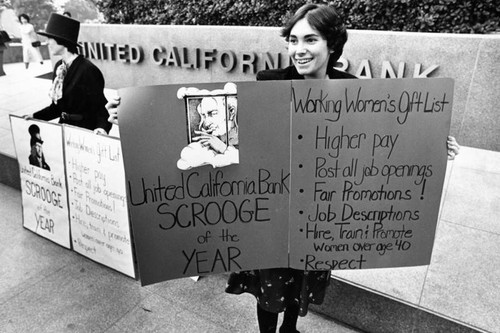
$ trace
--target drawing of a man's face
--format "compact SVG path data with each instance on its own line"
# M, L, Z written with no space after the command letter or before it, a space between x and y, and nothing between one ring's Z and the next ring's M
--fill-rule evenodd
M227 131L226 126L226 114L224 106L222 101L217 99L213 97L204 97L197 110L201 118L200 124L200 128L216 136L220 136L224 135Z
M41 158L42 156L43 151L42 147L42 143L38 142L36 142L32 147L32 155L36 156L37 158Z

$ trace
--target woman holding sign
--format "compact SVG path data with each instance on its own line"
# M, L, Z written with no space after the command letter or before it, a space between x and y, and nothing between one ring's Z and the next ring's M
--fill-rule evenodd
M282 35L288 43L288 53L294 65L284 69L262 71L257 74L257 80L338 79L355 79L355 76L337 70L332 67L342 54L344 45L347 40L347 33L341 19L332 7L324 5L306 4L298 10L282 30ZM253 294L257 299L257 313L260 332L275 332L277 328L278 313L284 312L284 318L279 332L297 332L296 326L298 317L307 315L309 303L318 304L322 303L326 289L329 284L330 270L316 271L306 271L287 268L274 268L232 273L229 279L226 292L236 294L247 292ZM117 98L108 103L107 108L110 115L109 121L118 124L118 107L121 99ZM453 143L448 145L454 156L458 151L458 146L453 139Z
M338 79L356 79L353 75L334 69L333 66L342 54L344 45L347 40L347 32L340 17L333 8L325 5L307 4L300 8L288 22L282 30L282 35L288 43L288 53L294 65L283 69L261 71L257 75L257 80ZM330 271L305 271L288 268L276 268L232 273L228 281L226 292L237 294L248 292L254 295L257 299L257 314L260 332L276 332L278 314L284 311L283 323L280 328L279 332L298 332L296 326L298 315L303 316L307 314L309 304L322 304L326 288L329 284Z
M338 79L355 79L353 75L334 69L334 65L342 54L344 45L347 40L347 32L340 17L332 7L325 5L307 4L299 8L282 30L282 35L288 43L288 53L294 65L284 69L262 71L257 74L257 80ZM330 271L305 271L288 268L276 268L232 273L229 278L226 292L236 294L248 292L254 295L257 300L257 314L260 332L276 332L278 314L284 311L283 323L278 331L282 332L298 332L296 326L298 315L303 316L307 314L309 304L321 304L324 298L326 289L329 284ZM458 152L459 147L454 138L450 137L448 141L449 156L454 157Z

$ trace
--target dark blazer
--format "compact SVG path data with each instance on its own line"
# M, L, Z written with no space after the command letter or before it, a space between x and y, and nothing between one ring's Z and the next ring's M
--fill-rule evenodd
M305 78L296 71L296 69L293 65L283 69L264 70L257 73L257 81L274 80L300 80ZM357 77L351 74L337 70L333 68L329 68L327 73L331 79L356 79Z
M81 55L79 55L70 66L63 82L63 95L56 105L53 101L48 107L34 113L34 118L48 121L59 117L59 123L64 123L92 130L98 128L102 128L108 132L111 128L112 124L107 121L109 116L105 106L107 102L103 92L105 83L104 78L100 70L93 64ZM56 71L62 60L61 60L54 66L53 79L56 75ZM64 111L68 116L60 116Z
M50 169L49 165L45 162L45 159L43 155L42 156L41 163L39 163L38 159L32 155L29 156L29 161L30 165L33 165L42 168L46 170L50 170Z

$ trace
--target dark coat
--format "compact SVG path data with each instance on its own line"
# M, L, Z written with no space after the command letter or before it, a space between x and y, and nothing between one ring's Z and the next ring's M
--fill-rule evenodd
M261 71L257 73L257 81L276 80L301 80L305 78L297 72L296 68L292 65L284 69L277 69ZM334 69L335 68L330 68L327 73L331 79L355 79L356 77L354 75Z
M41 163L39 161L35 156L31 155L29 157L29 161L30 165L36 166L50 171L50 167L49 166L45 161L45 159L43 155L42 154Z
M33 114L34 119L51 120L59 117L59 123L63 123L93 130L100 127L108 132L111 128L112 124L107 121L109 116L105 106L107 102L103 92L105 83L104 78L100 70L88 60L79 55L73 62L69 68L63 83L63 95L57 104L53 102L47 107ZM53 79L56 75L56 70L63 60L59 60L54 68ZM64 112L70 115L64 120L60 115Z
M266 311L276 313L284 311L287 307L294 308L298 308L298 312L301 317L307 314L309 304L321 304L325 296L326 289L329 284L330 276L330 271L306 271L289 268L274 268L269 269L235 272L231 273L225 291L229 293L236 294L249 293L255 296L260 307ZM270 80L299 80L305 78L297 72L293 65L284 69L278 69L262 71L257 74L257 80L261 81ZM356 77L350 74L336 70L332 68L328 72L330 79L355 79Z

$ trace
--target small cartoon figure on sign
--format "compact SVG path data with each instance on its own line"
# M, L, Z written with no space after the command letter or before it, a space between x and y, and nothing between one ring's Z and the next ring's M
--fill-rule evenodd
M43 155L43 150L42 146L44 141L41 139L40 130L39 126L34 124L29 127L28 131L31 137L30 142L31 152L29 157L29 161L30 165L36 166L46 170L50 170L50 166L46 163L44 153Z
M188 130L188 145L182 149L177 165L178 169L185 170L205 165L211 165L215 168L239 163L239 150L237 112L237 89L235 83L227 83L223 89L210 90L201 90L193 87L187 88L180 88L177 93L177 98L185 100L185 104Z

